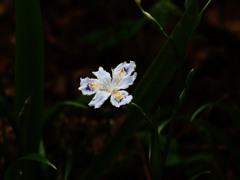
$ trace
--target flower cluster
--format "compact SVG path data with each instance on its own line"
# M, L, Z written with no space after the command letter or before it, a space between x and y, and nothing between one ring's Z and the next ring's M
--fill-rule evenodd
M95 94L95 95L89 104L89 106L94 106L94 108L99 108L110 96L110 101L114 106L119 107L122 105L129 103L132 99L132 95L129 95L128 91L123 90L129 87L129 86L133 84L133 83L136 78L137 74L138 73L134 72L136 66L135 62L131 61L128 63L124 62L120 64L114 69L112 69L112 76L101 67L99 67L98 71L92 73L98 78L80 78L80 85L79 90L81 90L84 95L91 95Z

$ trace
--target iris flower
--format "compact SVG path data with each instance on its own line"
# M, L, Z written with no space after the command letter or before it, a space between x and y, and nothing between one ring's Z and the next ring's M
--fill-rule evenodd
M130 85L132 85L135 79L136 79L137 74L138 73L134 72L136 65L134 61L130 61L130 63L126 63L126 62L121 63L114 69L112 69L112 76L106 71L101 67L99 67L98 71L92 73L98 78L80 78L80 86L78 89L82 91L82 94L87 95L91 95L95 94L95 95L89 104L89 106L94 106L94 108L99 108L110 96L110 101L113 106L119 107L122 105L127 104L131 101L133 97L126 91L123 89L127 89Z

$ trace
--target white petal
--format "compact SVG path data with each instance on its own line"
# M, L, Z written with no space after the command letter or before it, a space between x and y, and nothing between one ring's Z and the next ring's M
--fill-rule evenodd
M95 93L96 93L96 92L100 87L100 85L98 79L88 78L89 77L85 78L80 78L80 87L77 89L81 90L84 95L91 95Z
M128 63L124 62L119 64L113 71L113 76L120 76L118 75L123 76L131 75L131 74L135 69L136 65L134 61L130 61L130 63Z
M128 95L128 92L126 91L117 91L111 95L111 99L110 100L112 104L113 105L117 107L120 107L121 105L128 104L130 101L131 103L132 97L132 95Z
M128 76L121 78L123 79L119 82L118 87L118 89L125 89L129 87L129 86L133 84L134 80L136 79L137 73L135 72L132 76Z
M99 108L108 98L111 94L111 93L104 91L97 91L95 96L94 96L92 100L89 104L89 106L94 106L94 108Z
M98 71L92 73L100 80L98 81L101 81L103 85L109 87L111 83L111 78L110 74L101 67L99 67Z

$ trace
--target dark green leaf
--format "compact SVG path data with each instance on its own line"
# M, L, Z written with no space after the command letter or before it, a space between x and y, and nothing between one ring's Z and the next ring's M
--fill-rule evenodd
M38 151L41 134L41 126L43 118L43 92L44 84L43 86L44 78L44 45L43 30L41 14L40 4L38 0L15 0L16 26L16 56L15 65L15 101L16 117L20 114L27 98L31 96L31 102L28 109L28 114L25 118L21 120L21 132L23 132L22 136L21 147L18 148L22 154L37 152Z
M58 114L61 108L61 107L66 106L72 106L80 108L88 108L85 105L77 101L64 101L66 102L62 102L55 105L47 109L44 113L44 118L43 123L44 123L51 118Z
M191 123L192 122L197 118L195 117L203 111L209 108L211 108L217 104L213 103L208 103L206 104L205 104L201 106L198 108L197 109L193 114L190 119Z
M159 176L159 169L161 168L161 164L160 164L162 156L162 150L161 146L163 146L164 145L159 142L161 142L160 139L157 127L153 127L151 132L151 136L150 153L150 169L152 176L153 180L157 180Z
M202 172L196 175L189 179L190 180L194 180L198 178L200 176L204 174L211 174L211 171L205 171L203 172Z
M211 0L208 0L208 1L202 9L200 13L201 14L204 12L211 2Z
M191 35L195 30L199 22L200 18L197 0L193 0L186 12L184 14L171 35L172 39L168 40L160 51L160 52L146 72L136 88L133 93L135 103L139 105L147 114L151 111L153 106L161 95L173 75L178 67L182 62L182 59L178 58L183 56L191 37ZM114 137L109 145L106 149L104 153L95 160L86 173L83 179L99 179L99 177L104 171L104 170L113 157L119 152L121 148L134 131L136 130L143 121L142 115L134 113L130 113Z
M177 108L179 110L182 105L183 101L184 101L187 94L189 90L189 88L190 86L195 72L193 68L188 74L187 79L186 77L185 87L179 97Z
M25 169L23 165L23 162L28 161L28 162L31 166L31 161L34 161L42 163L46 165L50 166L56 170L58 169L49 161L45 158L41 156L40 155L35 153L30 153L32 154L28 154L20 158L12 163L7 170L5 175L4 178L6 180L15 180L20 179L23 174L25 174L28 169Z
M144 111L141 107L136 104L131 102L132 103L130 103L127 105L133 108L139 113L151 124L152 124L152 121L151 120Z
M73 157L71 155L67 155L66 162L65 171L64 175L64 179L62 180L68 180L69 178L70 173L72 169L73 163Z
M186 0L184 1L185 9L188 9L191 2L191 0Z

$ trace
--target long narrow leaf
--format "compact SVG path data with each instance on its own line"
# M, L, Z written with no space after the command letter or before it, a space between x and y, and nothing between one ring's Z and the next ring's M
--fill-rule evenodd
M23 162L28 161L34 161L42 163L46 165L50 166L56 170L58 169L49 161L45 158L39 155L40 154L30 153L32 154L28 154L23 157L20 158L11 164L8 168L4 177L5 180L14 180L21 179L21 176L26 173L27 169L24 169L24 165ZM31 162L27 162L30 163L31 165Z
M24 104L25 100L29 97L31 97L31 101L29 109L29 113L25 120L21 122L20 121L23 139L21 150L22 154L28 153L37 152L39 147L41 128L41 124L43 117L43 73L44 56L43 35L43 31L40 8L39 0L15 0L16 18L16 50L15 73L15 111L16 117L20 113Z
M25 113L24 117L20 118L20 122L16 122L16 124L19 124L19 132L17 136L18 148L20 154L23 155L31 153L38 153L41 136L41 127L43 116L43 90L44 72L43 74L44 66L44 52L43 29L41 16L41 12L39 0L15 0L16 28L16 44L15 77L15 111L16 121L18 121L18 116L22 110L26 99L31 96L31 99L28 109ZM29 170L23 175L23 179L27 180L31 180L36 178L36 166L33 166L26 163L26 168Z
M60 107L67 106L72 106L80 108L87 108L87 106L83 105L85 104L80 103L77 101L63 101L65 102L61 102L51 107L46 110L45 110L44 114L44 118L43 123L44 123L54 116L58 114L60 109L62 108Z
M137 104L147 113L149 112L153 105L160 96L178 67L179 63L181 63L179 56L183 55L193 32L198 24L200 19L197 0L193 0L177 25L173 33L171 34L172 40L168 40L148 70L145 74L143 78L138 85L133 93L135 102ZM104 153L95 160L90 168L86 173L83 179L97 179L103 173L105 168L113 157L116 155L135 129L142 123L143 118L141 115L130 113L123 124L120 128L107 148ZM178 49L176 54L176 46Z
M194 180L203 175L204 174L211 174L211 171L206 171L202 172L196 175L189 179L190 180Z
M154 127L152 128L151 137L150 154L150 170L152 175L152 179L154 180L158 180L160 175L160 171L159 171L161 167L159 166L162 164L160 164L162 156L162 150L161 146L164 145L160 143L160 137L158 131L158 127Z

